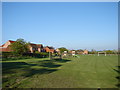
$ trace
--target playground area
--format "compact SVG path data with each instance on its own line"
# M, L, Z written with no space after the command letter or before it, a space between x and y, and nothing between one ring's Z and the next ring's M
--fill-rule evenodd
M118 77L119 79L118 72L118 56L116 55L98 55L77 55L78 57L71 56L69 57L64 57L61 59L54 59L50 60L50 58L37 58L27 59L15 60L3 61L2 63L3 77L3 88L15 88L13 87L20 88L118 88Z

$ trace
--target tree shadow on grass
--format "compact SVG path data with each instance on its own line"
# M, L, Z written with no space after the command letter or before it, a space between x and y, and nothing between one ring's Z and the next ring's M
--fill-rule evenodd
M26 68L37 65L38 64L29 64L25 62L3 62L2 65L2 70L3 74L6 74L15 73L16 69L17 70Z
M119 89L120 87L120 66L117 66L117 69L112 69L118 73L118 76L115 78L119 81L118 82L116 85Z
M48 74L58 70L59 69L48 69L42 68L44 69L31 69L27 71L29 72L22 75L23 76L28 77L32 76L36 74Z
M49 71L53 72L51 71L56 71L51 69L54 68L61 66L61 65L50 62L47 62L47 63L43 61L43 62L35 64L31 64L30 62L30 64L25 62L8 62L2 63L2 68L3 76L5 74L9 74L16 73L18 69L19 70L24 70L25 72L29 72L29 75L31 71L32 76L35 71L35 75L37 73L43 74L44 73L50 72ZM39 69L39 70L31 68L33 66L40 66L38 67L42 66L42 68L48 67L48 69Z
M42 68L47 67L48 69L55 68L62 66L61 64L57 64L57 62L64 63L72 60L60 59L55 59L53 60L44 60L36 62L31 63L21 62L3 62L2 65L2 69L3 75L5 72L5 74L9 73L7 74L14 73L15 70L22 69L28 69L29 72L30 67L35 66L40 66L44 67Z
M44 60L44 62L49 61L47 62L52 62L65 63L70 61L72 60L64 59L55 59L51 60ZM41 62L41 61L40 60L40 62Z
M47 62L43 63L39 66L51 68L56 68L61 66L63 65L52 63L54 62Z
M56 68L62 66L61 64L55 64L58 63L65 63L69 61L70 61L72 60L62 59L54 59L52 60L47 60L39 61L40 64L39 65L43 67L54 68Z
M24 67L25 68L26 66L25 65L29 66L30 65L24 62L4 62L2 63L2 72L3 72L3 74L10 74L10 73L14 73L14 70L20 69L19 69ZM13 70L13 69L15 69Z
M54 62L58 62L63 63L71 61L72 60L62 59L53 59Z
M4 83L8 82L12 79L15 78L15 80L18 80L18 78L21 78L30 77L37 74L41 75L42 74L47 74L60 70L58 69L57 68L63 65L57 63L57 62L64 63L72 60L60 59L55 59L53 60L44 60L35 62L32 60L34 62L27 62L29 63L25 62L3 62L2 64L3 80L2 82ZM32 68L32 66L37 66L37 68ZM9 85L11 85L14 83L12 82L10 82ZM16 81L14 81L14 82L15 84Z
M3 62L2 69L3 67L2 74L3 74L2 79L2 83L7 83L2 87L10 87L19 82L23 80L24 78L33 76L33 75L37 74L41 75L42 74L48 74L56 71L59 69L53 69L49 67L50 68L45 68L44 64L42 67L43 68L38 68L40 67L39 64L33 64L29 63L31 64L24 62L5 62L4 64ZM37 68L32 68L32 66L37 66ZM51 64L55 67L57 66L55 64Z

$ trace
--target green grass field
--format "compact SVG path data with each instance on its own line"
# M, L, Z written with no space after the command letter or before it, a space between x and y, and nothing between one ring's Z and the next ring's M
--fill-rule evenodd
M4 61L2 62L3 68L2 67L3 73L3 87L7 87L11 88L15 87L20 88L117 88L118 80L118 68L117 70L118 64L118 57L114 55L110 56L99 56L87 55L85 56L80 56L80 58L75 57L65 58L61 60L49 60L49 58L40 59L34 58L36 59L30 59L14 60Z

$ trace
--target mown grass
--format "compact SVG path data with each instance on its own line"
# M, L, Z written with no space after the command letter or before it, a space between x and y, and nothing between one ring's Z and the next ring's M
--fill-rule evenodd
M35 58L29 59L16 60L4 61L2 62L3 68L2 67L3 73L3 87L7 87L11 88L15 87L20 88L117 88L118 86L118 67L117 69L118 63L118 57L114 55L110 56L96 56L90 55L92 56L85 55L87 56L80 56L80 58L74 57L65 58L61 60L60 59L50 60L48 59L50 58L44 58L40 59Z

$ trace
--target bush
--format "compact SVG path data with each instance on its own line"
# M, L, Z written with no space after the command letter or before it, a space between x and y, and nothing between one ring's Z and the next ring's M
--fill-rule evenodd
M40 52L39 54L43 57L48 57L49 55L49 53L45 52Z
M2 58L7 58L14 57L16 56L12 53L14 52L2 52Z
M23 56L29 56L33 57L38 58L48 57L49 55L49 53L45 52L37 52L33 53L24 53Z
M14 60L23 59L36 58L42 58L50 56L48 55L50 54L46 52L42 52L30 53L24 53L23 55L19 55L12 52L2 52L2 60Z
M30 56L24 56L15 54L12 52L2 52L2 60L13 60L24 59L33 58Z

